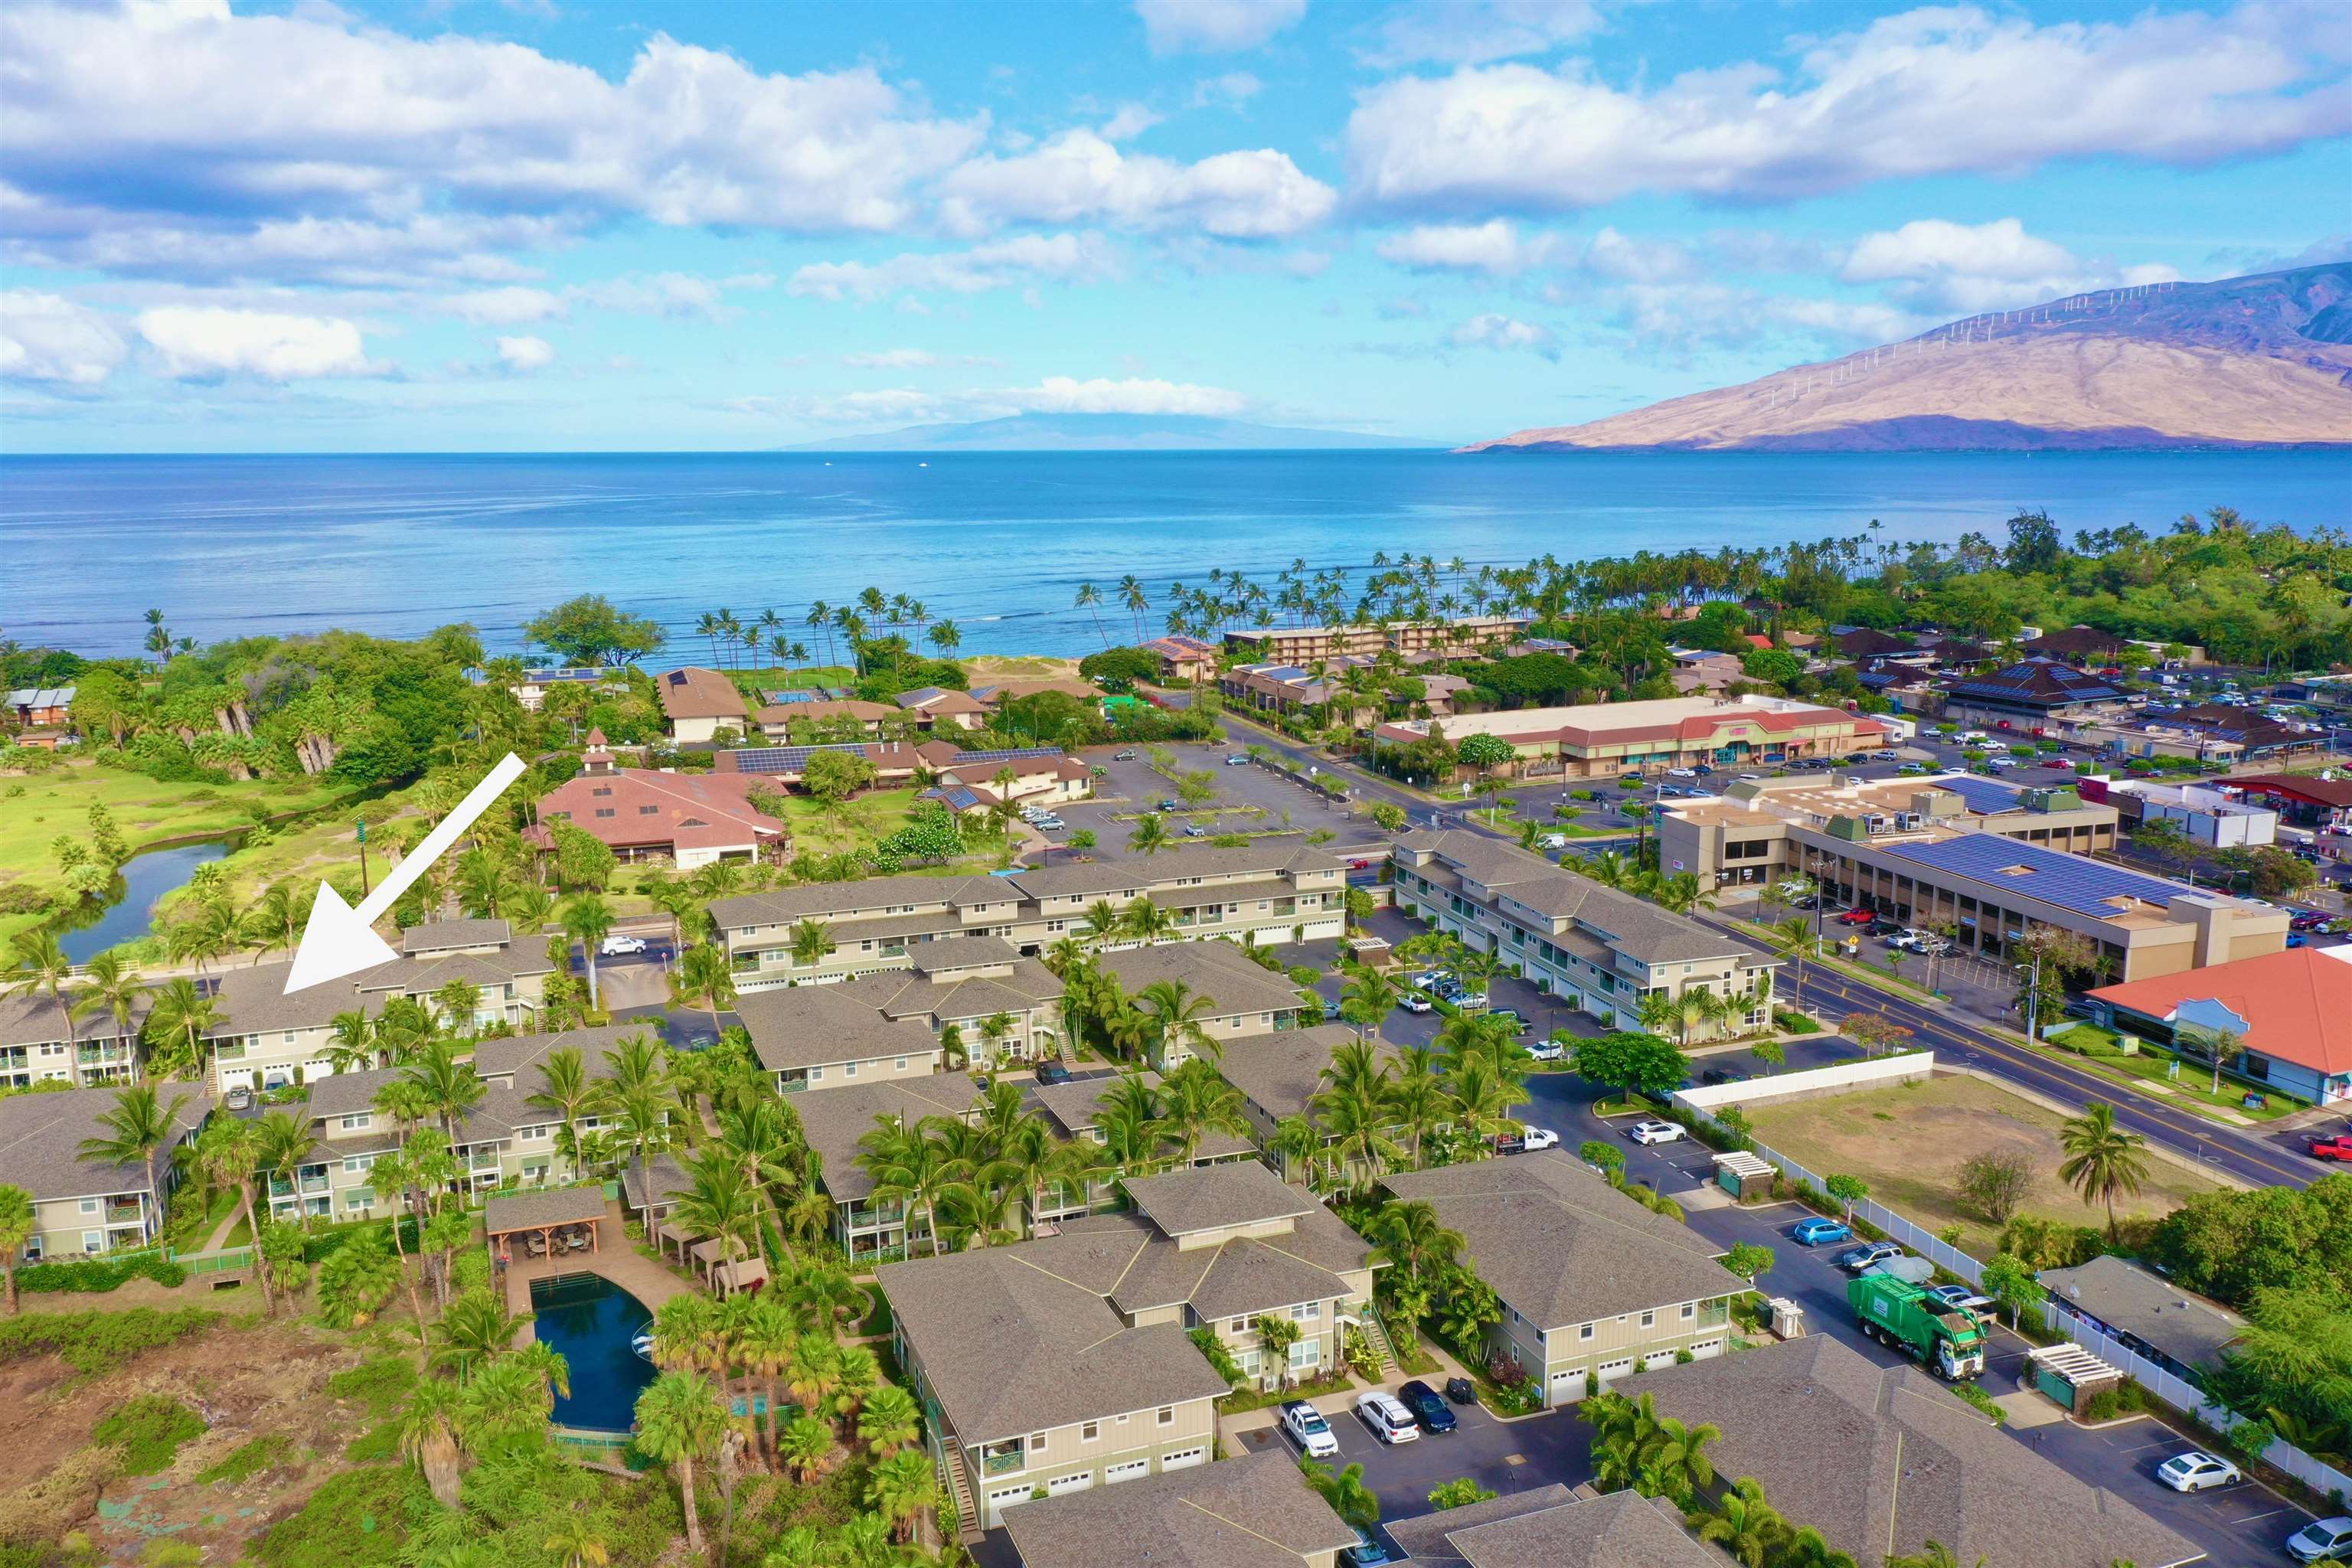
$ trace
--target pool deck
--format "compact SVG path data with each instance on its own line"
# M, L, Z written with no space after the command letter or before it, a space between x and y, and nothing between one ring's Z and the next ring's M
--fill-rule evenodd
M530 1312L530 1283L541 1279L593 1274L613 1281L653 1312L673 1297L694 1288L660 1265L638 1254L633 1242L626 1241L622 1206L617 1200L607 1200L604 1237L619 1243L598 1251L570 1253L559 1258L530 1258L518 1256L505 1269L508 1310L519 1316ZM517 1346L530 1343L534 1335L528 1321L518 1328Z

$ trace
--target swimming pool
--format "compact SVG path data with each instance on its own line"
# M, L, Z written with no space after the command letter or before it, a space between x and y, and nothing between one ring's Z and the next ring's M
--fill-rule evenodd
M640 1392L656 1377L656 1368L632 1350L632 1340L651 1320L652 1313L625 1289L601 1276L583 1274L532 1280L530 1295L536 1336L566 1357L571 1379L571 1395L555 1399L552 1417L556 1424L583 1429L625 1432L632 1426L634 1405Z

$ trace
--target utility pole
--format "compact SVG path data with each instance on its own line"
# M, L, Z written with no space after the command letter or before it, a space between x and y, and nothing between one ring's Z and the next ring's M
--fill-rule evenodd
M2025 1031L2030 1043L2039 1043L2038 1008L2039 973L2042 963L2042 952L2038 947L2033 953L2033 960L2030 968L2025 1026ZM2027 966L2015 966L2021 971Z
M362 899L369 893L369 881L366 853L366 825L363 818L357 822L357 834L362 881Z

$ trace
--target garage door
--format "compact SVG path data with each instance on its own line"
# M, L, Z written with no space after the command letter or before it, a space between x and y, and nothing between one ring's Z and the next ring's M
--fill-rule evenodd
M1025 1484L996 1489L986 1493L983 1528L993 1528L1001 1522L1003 1512L1010 1508L1030 1500L1031 1485Z
M1206 1461L1206 1447L1197 1447L1189 1449L1167 1455L1161 1459L1162 1472L1197 1466Z
M1124 1462L1108 1467L1104 1473L1105 1485L1108 1485L1148 1476L1150 1472L1150 1460L1147 1458Z
M1045 1483L1049 1497L1089 1489L1095 1481L1092 1470L1054 1479Z
M1633 1358L1628 1357L1600 1364L1595 1370L1605 1385L1614 1379L1632 1375L1634 1364Z
M1690 1347L1690 1353L1695 1360L1702 1360L1714 1357L1722 1353L1725 1347L1725 1341L1717 1339L1695 1344Z
M1580 1402L1585 1395L1586 1375L1582 1369L1571 1369L1553 1373L1550 1382L1549 1402L1554 1405Z

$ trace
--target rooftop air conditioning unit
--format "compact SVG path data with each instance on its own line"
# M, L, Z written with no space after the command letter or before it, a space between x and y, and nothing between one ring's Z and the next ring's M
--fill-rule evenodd
M1903 830L1916 830L1921 826L1923 819L1921 814L1916 812L1905 812L1897 815L1896 819L1897 828Z
M1864 820L1865 831L1874 836L1886 830L1889 819L1883 816L1874 814L1866 816Z

